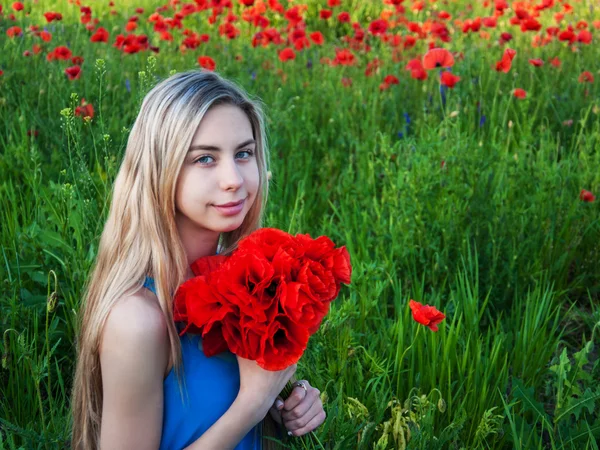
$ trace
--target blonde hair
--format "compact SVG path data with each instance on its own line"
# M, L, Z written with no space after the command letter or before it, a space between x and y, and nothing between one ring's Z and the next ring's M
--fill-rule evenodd
M183 369L178 331L173 321L172 294L185 279L187 267L186 255L176 227L175 216L175 192L177 179L194 135L209 107L224 103L237 106L245 112L251 124L256 144L256 155L259 173L259 187L255 201L240 227L219 237L220 254L229 255L235 248L240 239L261 227L268 194L267 176L269 155L263 109L260 100L250 98L242 87L214 72L194 70L173 75L157 84L145 97L128 139L125 155L114 183L110 210L100 239L97 257L86 286L78 318L77 358L72 395L71 411L73 416L72 449L94 450L99 446L103 395L99 355L99 344L103 326L112 307L121 298L138 290L147 276L153 277L159 304L166 318L175 373L181 390ZM273 423L264 423L263 435L273 431Z

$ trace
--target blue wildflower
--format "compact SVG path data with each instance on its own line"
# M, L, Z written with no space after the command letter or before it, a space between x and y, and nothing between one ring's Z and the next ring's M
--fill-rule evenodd
M312 60L310 59L308 59L307 66L306 64L307 69L311 69L313 66Z
M483 126L486 120L486 116L485 115L481 115L480 122L479 120L479 125L480 127Z
M128 92L131 92L130 80L127 77L125 81L125 86Z

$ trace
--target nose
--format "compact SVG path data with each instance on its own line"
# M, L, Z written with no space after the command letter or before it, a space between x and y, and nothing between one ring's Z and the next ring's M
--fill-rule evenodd
M239 189L242 185L244 181L240 168L235 161L225 163L221 167L223 171L219 174L221 187L224 190L235 190Z

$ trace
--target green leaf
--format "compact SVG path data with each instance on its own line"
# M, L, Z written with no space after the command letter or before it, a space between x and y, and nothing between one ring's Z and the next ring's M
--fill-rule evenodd
M566 406L563 411L555 417L554 423L558 423L562 418L571 414L575 415L576 420L578 420L582 410L586 407L591 415L594 411L595 401L600 398L600 390L593 392L588 387L581 398L569 397Z
M542 404L535 399L534 387L525 388L522 381L517 378L513 378L513 389L512 394L514 398L522 401L524 411L531 411L537 418L541 419L544 423L550 427L549 416L544 410Z

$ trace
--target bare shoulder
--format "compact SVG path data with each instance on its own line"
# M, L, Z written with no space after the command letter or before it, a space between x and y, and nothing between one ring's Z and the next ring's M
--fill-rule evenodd
M134 294L118 299L110 311L103 328L100 346L101 364L107 363L126 364L127 360L130 364L143 363L145 369L155 369L147 366L157 366L162 374L167 364L169 352L169 342L166 319L160 308L154 295L142 289ZM147 357L151 360L143 362Z

